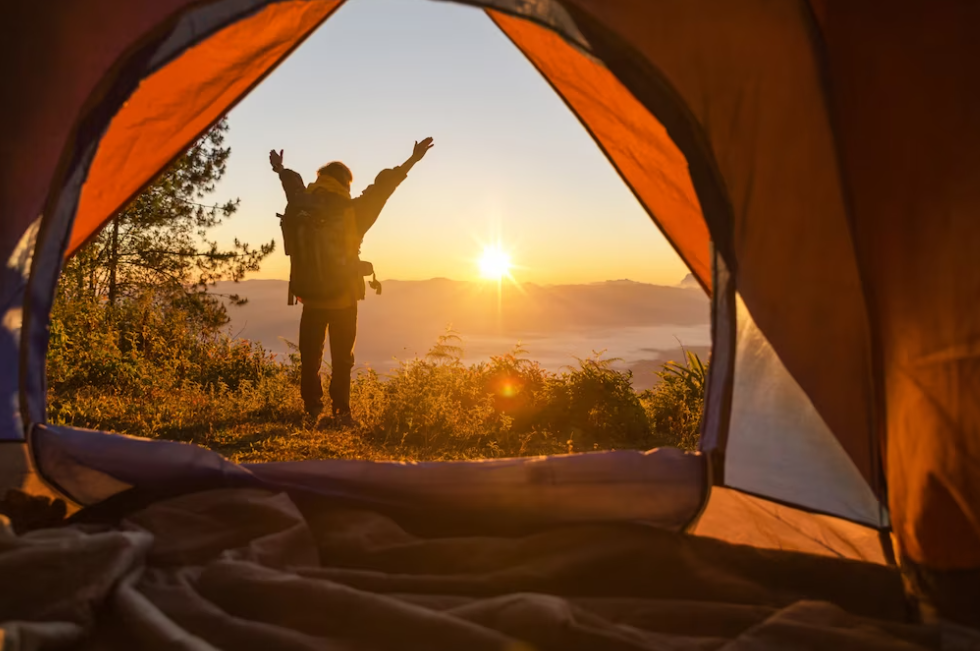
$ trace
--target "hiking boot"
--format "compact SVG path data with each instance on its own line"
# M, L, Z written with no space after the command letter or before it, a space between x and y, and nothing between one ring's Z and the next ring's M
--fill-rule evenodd
M333 419L332 419L336 427L345 428L354 428L357 424L350 412L341 412L334 415Z
M322 409L315 409L307 409L304 416L303 423L305 427L311 428L317 425Z
M357 424L349 412L344 414L338 414L331 416L324 416L314 428L320 431L338 430L346 428L353 428Z

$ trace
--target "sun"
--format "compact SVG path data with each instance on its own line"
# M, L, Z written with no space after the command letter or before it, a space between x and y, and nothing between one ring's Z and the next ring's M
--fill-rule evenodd
M511 261L509 255L507 254L498 247L488 247L484 248L483 253L479 261L479 266L481 274L484 278L494 280L499 280L508 275L511 268Z

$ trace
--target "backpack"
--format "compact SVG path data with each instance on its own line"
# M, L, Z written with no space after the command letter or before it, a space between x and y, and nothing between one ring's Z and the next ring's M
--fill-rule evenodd
M288 203L284 215L279 215L283 237L285 253L290 259L289 304L294 304L294 297L309 300L330 300L335 299L352 290L360 277L360 262L356 253L349 252L346 236L345 211L351 208L351 200L338 195L321 192L303 192Z

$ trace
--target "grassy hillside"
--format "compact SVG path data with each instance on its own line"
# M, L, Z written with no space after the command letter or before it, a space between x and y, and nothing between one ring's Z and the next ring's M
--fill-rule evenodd
M696 446L706 369L692 353L683 364L668 364L661 373L662 381L655 389L637 393L630 384L630 373L615 370L599 353L583 357L575 366L556 373L544 370L518 347L482 363L466 365L460 361L460 339L452 332L440 337L426 355L404 360L386 375L369 371L356 377L351 400L357 427L323 431L303 425L297 355L275 356L251 341L234 339L202 322L192 310L150 292L111 308L101 302L59 301L54 309L48 365L50 420L55 423L197 443L241 462L323 458L351 458L425 460L501 457L622 448L644 449L667 445L689 448ZM324 387L329 381L329 367L324 364Z

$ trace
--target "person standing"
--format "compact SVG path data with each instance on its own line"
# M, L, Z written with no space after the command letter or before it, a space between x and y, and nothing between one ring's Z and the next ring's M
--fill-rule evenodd
M288 203L283 228L286 252L291 258L290 294L302 304L299 340L301 363L301 393L308 419L315 425L323 409L323 393L320 375L325 340L328 336L332 370L329 391L332 407L332 423L341 426L353 426L350 403L351 381L357 325L357 302L365 297L364 276L372 273L370 264L359 260L360 248L364 235L376 222L388 199L414 166L434 144L431 137L415 143L412 154L402 165L380 171L373 183L356 198L350 196L352 173L345 164L335 161L318 169L317 180L306 186L298 173L283 166L283 152L270 151L270 162L281 181Z

